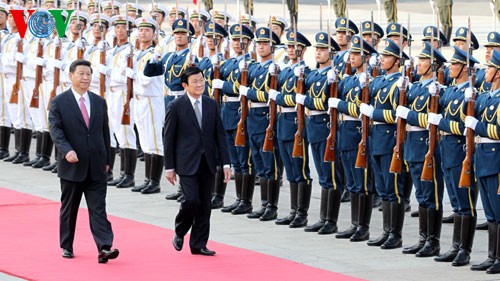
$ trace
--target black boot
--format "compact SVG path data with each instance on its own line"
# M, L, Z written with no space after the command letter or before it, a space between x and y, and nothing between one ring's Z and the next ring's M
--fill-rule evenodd
M471 270L476 271L484 271L491 267L495 262L495 258L497 257L497 237L498 225L494 223L488 223L488 257L486 260L479 264L473 265L471 266Z
M404 254L415 254L421 250L424 246L426 242L427 238L428 227L427 218L427 209L422 207L423 206L419 206L418 212L420 213L418 214L419 220L419 237L418 241L415 245L408 247L404 248L402 252Z
M115 186L122 181L125 176L125 156L124 149L120 149L119 153L120 155L120 177L111 181L107 182L107 185L111 186Z
M50 132L43 132L41 138L42 138L41 151L41 156L39 160L31 166L34 168L38 169L50 164L50 157L52 153L53 145L52 138L51 140Z
M354 193L350 193L351 211L351 225L347 230L337 233L335 237L341 239L349 239L356 231L359 225L359 195Z
M410 174L406 168L406 164L405 166L404 164L403 169L401 176L403 177L403 192L404 198L405 212L411 212L410 198L412 193L413 185L412 179Z
M445 253L434 258L435 261L442 262L452 262L455 258L457 255L460 243L460 236L462 220L462 217L458 215L454 215L454 224L453 228L452 245L450 249Z
M42 168L43 171L51 171L58 166L58 156L59 156L57 147L55 146L53 147L54 153L54 162L50 163L52 164L47 165Z
M298 188L298 183L292 182L289 183L290 189L290 198L291 210L288 216L276 220L275 223L278 225L290 225L291 222L295 219L297 211Z
M252 212L253 206L252 207L252 202L255 186L255 175L242 174L242 182L241 199L238 206L230 212L234 215L246 214Z
M305 227L304 230L306 232L316 232L320 230L324 225L326 221L326 214L328 206L328 189L323 188L321 189L320 210L320 216L319 221L312 225Z
M390 202L386 201L382 201L381 204L382 209L383 227L383 231L381 235L377 238L372 240L369 240L367 243L368 246L380 246L388 239L390 228L390 219L391 215L390 210Z
M116 155L116 148L114 147L110 147L110 162L109 169L107 173L107 182L109 182L113 180L113 172Z
M11 129L10 127L2 126L0 126L0 159L3 159L9 157L9 145L10 141Z
M32 137L32 130L22 128L20 134L20 154L11 162L14 164L21 164L27 162L29 162L29 153Z
M258 211L254 211L246 216L251 219L255 219L259 218L264 214L268 201L268 180L260 176L259 180L260 184L261 203L261 207Z
M298 228L306 226L308 221L308 212L310 204L311 194L312 188L310 183L304 182L300 182L302 183L298 183L297 207L297 213L295 217L288 227L293 228Z
M359 204L358 217L358 223L359 225L355 233L351 236L350 241L355 242L365 241L369 239L370 234L369 229L371 218L373 206L373 194L367 195L362 193L358 195L359 197L359 201L358 206Z
M496 259L491 267L488 268L486 272L488 274L496 274L500 273L500 225L496 225L497 227L496 247Z
M19 129L14 129L14 134L15 150L16 152L12 155L3 159L4 162L11 162L19 156L20 152L20 144L21 140L20 136L21 130Z
M137 159L137 151L134 149L124 149L125 162L124 163L124 178L115 186L118 188L125 188L134 187L135 185L135 174Z
M405 205L404 203L400 204L397 202L391 202L391 208L390 206L391 213L390 226L390 230L388 239L381 245L381 249L391 249L400 248L402 245L402 230L404 221Z
M416 253L416 257L430 257L434 256L439 255L440 249L440 239L441 230L442 222L441 224L442 217L442 213L443 215L442 209L437 210L435 209L427 209L427 238L424 247L420 251Z
M144 182L140 185L133 187L132 190L134 192L139 192L148 186L151 180L151 154L144 154L145 164L145 178Z
M330 188L328 195L328 204L325 224L318 230L318 234L322 235L327 234L331 234L336 233L338 229L337 224L342 194L337 190Z
M151 179L150 182L147 187L141 190L142 195L143 194L152 194L161 192L160 183L164 165L164 157L156 154L151 154L151 176L150 174Z
M377 208L381 207L382 201L380 197L374 194L373 199L373 208Z
M350 202L352 197L351 198L351 193L345 189L344 190L341 197L341 201L342 203L349 202Z
M230 212L236 208L239 204L241 200L242 184L243 174L239 173L234 173L235 186L236 196L237 197L236 201L232 204L228 206L222 208L221 211L225 213Z
M277 218L277 213L279 197L280 189L280 181L278 180L268 180L268 193L267 197L268 201L265 211L259 219L259 220L264 221L268 221L273 220Z
M37 131L32 135L36 135L36 146L35 155L36 157L29 161L23 163L23 166L27 167L31 167L40 160L42 152L42 146L43 136L41 131Z
M470 260L470 255L472 248L475 231L476 221L477 223L477 217L473 216L462 216L462 222L460 242L459 250L457 255L453 261L451 266L463 266L468 264Z
M213 195L211 201L211 208L214 209L222 208L224 203L223 201L227 185L224 181L224 171L223 167L217 165L217 169L215 177L215 182Z

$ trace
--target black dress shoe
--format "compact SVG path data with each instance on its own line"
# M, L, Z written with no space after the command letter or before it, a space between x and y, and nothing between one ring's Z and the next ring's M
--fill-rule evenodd
M63 249L62 256L63 258L67 258L69 259L74 258L74 255L72 250Z
M165 199L168 200L176 200L182 195L182 191L181 193L179 190L175 192L170 194L166 195Z
M214 195L211 200L211 209L217 209L222 208L224 203L223 198L222 196L218 195Z
M42 170L47 171L52 171L52 169L54 169L57 165L57 161L53 163L43 167Z
M98 255L98 263L107 263L109 259L116 259L119 255L119 250L117 249L114 249L110 250L101 250Z
M207 249L209 248L204 247L200 249L191 249L191 253L194 255L214 256L216 253L217 252Z
M184 239L183 237L180 237L175 234L173 238L172 243L175 249L175 250L180 251L182 250Z
M151 182L147 187L141 190L141 193L144 194L149 194L160 193L161 189L160 186L152 182Z

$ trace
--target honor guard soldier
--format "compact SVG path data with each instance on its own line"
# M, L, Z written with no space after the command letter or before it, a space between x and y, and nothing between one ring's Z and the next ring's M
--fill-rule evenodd
M454 46L456 46L461 49L461 50L466 51L467 46L467 38L468 28L466 27L461 27L456 30L455 37L453 38ZM479 49L479 43L477 37L473 34L475 33L471 32L471 45L470 47L473 51ZM455 81L451 78L449 74L445 76L445 82L447 86L453 86L455 85ZM482 81L478 81L476 78L476 82L475 87L477 88L481 85Z
M165 20L166 15L168 15L168 10L165 6L155 3L149 5L149 9L151 17L152 18L157 22L158 28L156 41L159 42L167 35L163 29L163 24Z
M345 76L338 86L339 98L333 98L329 99L329 108L336 108L340 113L340 122L338 130L338 149L345 173L346 188L350 195L351 209L351 225L348 229L337 234L336 238L350 239L352 241L364 241L369 239L369 228L373 206L373 192L369 172L370 164L365 168L356 168L356 162L358 151L358 145L361 141L361 131L362 125L359 116L359 105L362 99L362 89L368 86L366 83L368 73L368 63L371 55L377 55L376 50L366 41L358 36L354 36L352 40L349 60L353 69L356 69L356 73L351 76Z
M360 113L372 119L372 125L369 138L370 148L371 164L373 168L377 191L378 195L382 198L383 226L383 234L376 239L367 241L369 246L379 246L383 249L392 249L402 247L402 231L405 209L402 177L398 174L389 172L393 149L396 143L396 129L397 129L395 113L399 98L399 88L402 83L402 75L399 71L400 63L400 59L408 59L408 57L393 40L386 40L386 47L381 53L381 69L386 71L386 75L375 78L370 85L370 104L361 103L360 108Z
M9 91L7 85L13 85L6 82L5 74L7 70L15 71L15 63L6 68L5 63L11 59L7 59L6 50L5 44L8 40L6 39L12 37L7 29L7 25L6 24L10 7L4 3L0 3L0 62L1 60L0 69L0 160L9 157L9 147L12 123L12 121L9 112ZM14 25L13 29L13 33L17 32L17 29ZM9 76L15 77L15 73L9 73ZM16 46L11 44L10 49ZM11 54L12 50L10 50Z
M102 12L98 10L99 1L98 3L98 1L90 0L89 0L87 4L87 12L90 16L94 14L95 13L99 13Z
M211 20L211 16L207 11L203 10L194 10L190 15L190 22L193 26L195 30L195 33L192 39L191 46L190 45L191 52L194 52L200 59L204 57L209 52L205 45L206 40L203 36L204 31L206 23ZM200 46L204 52L201 53L199 51ZM199 54L202 54L200 58Z
M184 19L187 12L185 8L179 7L174 6L169 9L169 14L168 12L169 17L168 26L172 27L172 32L167 32L165 36L162 40L159 40L159 44L155 47L155 53L160 53L162 57L171 52L176 52L176 43L174 39L173 24L178 19Z
M452 266L462 266L469 263L477 219L476 209L475 208L477 192L475 186L464 188L459 188L459 183L462 167L462 163L465 157L466 153L463 148L466 141L463 133L465 128L464 123L466 112L467 103L464 95L466 89L471 87L467 71L468 67L472 67L479 62L474 58L458 47L454 45L454 52L449 69L450 77L456 81L455 86L448 87L442 96L439 100L439 109L440 114L428 113L428 123L438 126L441 134L440 142L441 154L447 156L442 158L442 166L447 192L455 214L451 249L447 252L435 258L436 261L445 262L452 262ZM467 56L471 64L467 66ZM472 169L471 173L472 179L474 174Z
M489 35L487 37L488 42L484 45L486 48L485 58L486 62L490 61L492 57L493 50L496 50L500 52L500 33L494 31L487 34ZM476 86L479 92L480 93L490 91L491 87L491 83L485 80L485 74L487 68L481 68L476 71Z
M231 41L231 45L236 54L223 63L220 70L220 79L214 79L212 82L212 88L221 90L222 96L221 117L226 134L231 164L234 171L236 196L237 200L232 204L221 209L222 212L230 212L235 215L244 214L248 213L252 211L252 200L254 192L255 182L255 171L252 166L248 135L249 134L245 134L245 143L242 147L234 145L236 140L238 124L240 120L240 114L241 106L239 94L241 82L241 72L244 66L249 65L252 61L248 51L249 45L254 36L252 30L244 25L236 24L230 27Z
M274 52L275 62L279 66L280 70L290 65L290 60L287 54L286 48L284 44L279 44L273 47L275 48ZM288 29L289 25L285 18L277 16L271 16L271 28L273 32L281 39L286 29Z
M215 10L211 10L212 16L212 20L216 23L220 25L225 27L226 30L229 30L229 22L232 18L230 14L225 11ZM226 60L230 58L235 56L234 51L230 49L230 38L225 38L222 44L224 56ZM243 24L245 24L243 20L243 15L241 19ZM249 50L253 50L253 48L249 48ZM250 29L253 31L254 33L254 29Z
M336 33L336 42L340 47L340 51L335 55L334 62L335 69L340 73L340 78L342 78L345 73L346 62L347 62L349 56L348 51L348 47L353 35L358 34L359 30L355 23L350 20L348 23L346 18L342 17L337 19L335 23Z
M133 3L127 3L121 5L124 6L128 16L129 17L134 21L137 19L142 17L142 13L144 12L144 8L137 4ZM134 23L134 27L131 32L129 42L134 45L136 49L138 49L140 43L138 39L138 29L136 25Z
M436 26L425 26L423 30L423 37L422 41L430 43L432 47L440 51L443 46L445 46L449 45L448 39L447 38L443 32L439 31L439 34Z
M44 2L45 6L45 10L46 8L47 10L55 8L55 1L53 0L45 0ZM57 7L60 7L60 0L57 0L58 3Z
M278 70L273 59L273 47L280 44L280 40L276 33L266 27L262 27L257 29L256 35L257 49L258 54L261 59L260 63L254 63L249 66L248 77L248 87L240 84L240 95L248 97L249 103L249 111L247 119L247 129L254 168L260 178L261 194L261 208L247 216L249 218L258 218L262 221L267 221L276 219L281 175L280 171L281 161L277 144L275 142L273 151L266 152L262 149L264 142L266 133L266 129L269 123L269 116L268 95L270 84L271 76L276 74Z
M500 146L500 52L494 49L488 62L485 77L485 81L491 83L491 91L482 93L477 99L475 107L475 117L469 116L465 117L465 126L473 130L476 136L475 157L475 164L477 181L481 196L483 206L488 223L488 258L483 262L471 267L472 270L479 270L494 274L500 273L500 233L499 229L500 221L500 198L498 195L498 189L500 186L500 158L498 154Z
M323 159L326 146L326 141L330 131L329 127L328 104L328 98L330 94L330 84L334 82L336 77L335 70L331 67L330 52L338 52L340 49L339 45L325 32L320 32L315 35L316 63L320 66L309 74L305 83L305 94L295 94L295 102L304 105L306 112L306 127L308 140L310 144L321 190L320 217L319 221L312 225L305 228L305 232L316 232L319 234L332 234L337 232L337 223L340 205L340 201L343 190L340 171L336 168L338 163L334 162L324 162Z
M277 123L277 139L282 162L283 162L290 188L290 199L291 211L289 215L283 218L276 220L276 224L281 225L289 225L290 228L306 227L311 194L312 182L309 169L309 159L307 135L305 127L302 132L303 150L300 157L293 157L295 140L294 136L297 132L299 119L296 109L295 95L299 87L299 83L304 83L311 71L304 61L304 53L311 44L307 38L303 34L290 29L286 35L287 54L290 59L291 66L283 68L280 72L278 78L278 90L271 89L269 92L269 98L276 101L276 103L279 107L279 113ZM304 115L300 118L304 119Z
M259 22L258 21L255 17L247 14L243 14L242 16L241 14L240 20L242 25L247 27L250 29L252 33L255 33L257 27L256 27ZM225 38L223 44L222 43L223 49L223 53L226 57L229 53L229 57L227 58L236 56L235 52L231 47L229 38ZM256 45L252 40L249 44L248 48L250 55L253 60L257 60L257 56L255 50Z
M396 116L407 121L404 149L404 158L408 164L415 189L415 193L419 206L418 210L419 222L419 239L415 245L403 249L403 254L416 254L416 257L428 257L438 255L440 250L441 219L443 215L442 200L444 188L443 173L440 166L441 156L435 133L431 138L428 128L427 116L431 109L434 97L440 95L440 88L435 83L436 71L442 68L446 60L439 50L426 41L424 47L419 56L417 72L422 78L413 84L407 93L408 107L398 105L396 112ZM424 160L429 150L429 142L433 142L434 150L429 152L433 155L431 177L422 179L421 175L424 169L428 169ZM445 73L441 73L443 78Z
M115 136L118 141L118 145L120 149L120 176L114 180L108 181L108 185L120 188L124 188L133 186L135 182L134 175L136 165L137 145L137 137L134 129L135 119L133 114L130 114L130 120L129 124L121 124L124 109L124 105L127 101L127 80L124 74L127 66L127 60L131 53L132 46L128 41L128 37L127 30L130 30L132 26L132 18L120 15L116 15L110 20L115 33L116 45L106 53L106 60L105 64L99 64L98 71L101 74L106 74L107 79L108 91L106 99L108 107L109 122ZM110 151L111 157L111 165L114 165L114 157L116 154L116 144L112 138ZM135 104L135 99L130 99L129 104L130 112L134 112ZM142 188L146 187L149 182L147 179L145 184ZM148 159L149 155L145 156L145 160ZM146 170L147 175L150 170Z
M109 17L112 18L116 15L120 15L120 11L121 3L117 1L106 1L101 3L103 12L104 13ZM111 46L115 47L116 45L116 36L114 28L114 25L109 28L106 36L106 40Z
M147 77L155 77L163 75L164 82L163 89L166 92L164 98L164 111L169 102L182 95L185 93L181 82L181 74L188 65L197 63L197 59L191 55L189 48L189 43L190 37L194 35L194 27L185 19L178 19L173 22L172 28L175 39L176 48L174 52L167 53L160 61L154 60L147 63L144 69L144 75ZM167 195L166 199L177 199L183 194L180 185L178 189L175 193ZM154 55L155 59L156 59L159 53L157 48ZM162 127L161 124L157 129Z
M364 40L376 51L378 48L378 46L385 34L383 28L378 24L374 22L373 23L373 28L372 26L372 22L370 21L365 21L361 23L361 34Z

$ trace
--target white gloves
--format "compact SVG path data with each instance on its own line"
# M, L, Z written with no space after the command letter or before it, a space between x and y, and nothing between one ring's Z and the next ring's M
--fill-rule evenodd
M39 57L37 57L36 60L36 62L35 62L37 66L41 66L44 67L46 65L47 61L46 59Z
M367 75L366 77L367 73L366 72L362 72L359 76L358 78L359 82L361 88L364 88L366 85L366 81Z
M409 85L409 78L406 76L401 76L400 78L399 76L397 83L397 87L401 90L403 87L403 82L407 88Z
M82 40L80 39L79 39L75 42L75 46L79 49L80 49L84 48L84 44Z
M474 117L470 116L466 116L465 121L465 127L469 128L473 130L476 128L478 121L479 120Z
M413 59L411 58L406 60L405 61L405 65L408 69L413 63Z
M406 107L402 106L399 105L396 110L396 116L403 119L407 119L408 115L410 111L410 109Z
M364 104L366 103L361 103L360 106L360 112L361 114L366 116L370 118L374 117L373 116L374 107L372 105Z
M304 102L306 98L306 96L302 94L296 94L295 97L296 103L299 104L304 105Z
M369 65L372 67L376 67L378 64L378 55L372 55L369 60Z
M60 69L64 70L64 69L65 63L64 65L62 61L57 59L53 59L53 63L54 67Z
M246 86L242 86L241 84L239 91L240 96L247 96L247 94L249 90L250 89Z
M218 65L219 63L219 59L218 55L213 55L215 56L212 56L210 60L213 66Z
M303 65L299 65L301 66L298 66L293 69L294 73L294 74L296 77L300 77L301 74L305 72L304 71L305 67Z
M268 68L268 71L269 75L275 75L276 73L276 65L273 63L271 63Z
M443 117L441 114L432 113L428 113L428 123L431 124L438 126L440 122Z
M428 91L431 96L435 96L438 91L441 87L439 83L437 82L433 82L435 83L431 83L428 87Z
M224 81L220 79L213 79L212 82L212 88L217 89L222 89L224 84ZM241 90L241 87L240 88Z
M340 103L341 100L337 98L329 98L328 100L328 104L329 108L337 108L339 103Z
M102 40L98 42L97 47L99 50L104 50L102 49L106 50L107 49L107 45L104 40Z
M134 69L127 67L125 73L126 73L126 77L132 79L136 79L136 71L135 73Z
M103 64L99 64L98 69L98 70L100 74L109 75L110 71L111 71L107 66Z
M241 60L238 65L239 70L241 71L245 68L246 62L243 60Z
M346 63L349 59L349 54L350 56L349 52L345 52L344 56L343 57L343 62Z
M473 94L474 93L476 92L475 88L469 87L467 88L466 88L464 93L465 97L465 101L467 101L467 102L471 100L472 100Z
M156 50L155 50L152 55L149 62L151 63L155 63L159 61L161 58L161 52L160 52Z
M332 69L330 69L327 73L327 80L328 84L330 84L336 81L336 76L337 76L334 70Z
M15 60L20 63L24 64L26 62L26 58L23 53L21 53L17 52L15 55Z
M281 94L280 93L280 92L273 89L270 89L268 93L269 99L272 100L276 100L277 95Z

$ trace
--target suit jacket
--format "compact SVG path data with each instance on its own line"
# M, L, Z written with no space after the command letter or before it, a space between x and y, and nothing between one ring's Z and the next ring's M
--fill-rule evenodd
M174 169L177 174L189 176L197 173L200 163L203 152L211 172L215 174L217 162L219 162L225 165L230 163L229 158L225 134L217 105L215 101L206 96L202 96L202 130L200 128L192 105L187 93L171 102L167 110L164 131L165 170Z
M58 176L62 179L78 182L84 181L90 172L91 179L97 181L106 179L106 167L110 162L110 137L108 123L107 107L104 99L93 93L89 92L90 108L90 114L89 129L86 126L78 104L74 97L72 90L70 89L55 97L51 102L49 116L49 125L51 136L55 145L59 151L58 160ZM72 150L76 151L79 162L71 164L67 161L65 157L67 153Z

